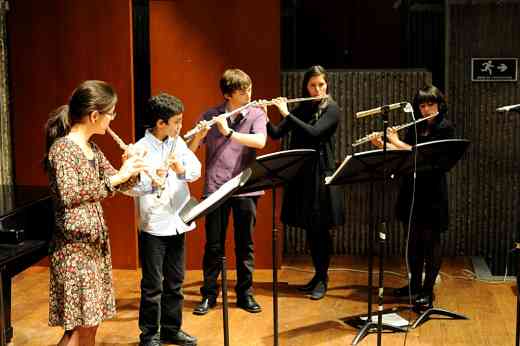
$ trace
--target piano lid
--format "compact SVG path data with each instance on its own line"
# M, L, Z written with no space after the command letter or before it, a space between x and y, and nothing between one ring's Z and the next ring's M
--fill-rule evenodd
M50 198L50 190L48 186L11 185L0 185L0 219L1 219L15 212L20 209L22 209L45 199Z

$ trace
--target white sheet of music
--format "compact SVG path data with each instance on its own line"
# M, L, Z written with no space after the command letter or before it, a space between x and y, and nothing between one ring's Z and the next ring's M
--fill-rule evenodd
M226 196L233 193L235 190L244 185L251 174L251 169L246 169L240 173L236 176L225 183L218 189L214 192L209 195L203 200L194 206L193 203L187 203L186 207L180 212L181 219L186 223L190 222L194 220L206 210L211 207L222 199Z

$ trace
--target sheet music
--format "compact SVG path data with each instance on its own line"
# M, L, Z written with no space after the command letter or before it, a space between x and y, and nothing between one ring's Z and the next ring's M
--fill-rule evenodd
M332 176L326 177L325 178L325 184L328 185L332 182L334 181L334 180L340 172L342 172L344 168L352 157L359 156L365 156L372 153L379 152L383 152L383 149L373 149L375 150L370 150L352 154L353 155L347 155L341 164L336 170L333 174ZM387 152L404 151L412 151L409 149L387 149Z
M225 183L217 190L209 195L199 203L195 205L196 199L192 198L181 211L179 214L183 222L187 224L196 219L209 209L216 206L220 202L222 202L225 197L231 194L240 187L244 185L251 175L251 169L246 169L236 176Z
M382 323L396 327L405 327L409 325L409 321L405 319L396 313L386 313L382 315ZM373 315L371 319L373 323L378 323L378 317L377 315ZM364 316L360 318L366 321L368 316Z

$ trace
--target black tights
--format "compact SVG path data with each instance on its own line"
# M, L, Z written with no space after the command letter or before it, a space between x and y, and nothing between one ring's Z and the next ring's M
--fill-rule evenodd
M310 248L313 265L315 269L315 278L326 283L328 282L328 270L330 265L332 246L332 239L329 227L317 226L306 230L307 240Z
M421 291L427 293L432 293L434 285L440 269L442 260L441 251L440 232L430 225L417 223L412 224L408 249L408 258L411 276L410 284L413 291ZM425 273L425 278L423 283L422 277L423 269Z

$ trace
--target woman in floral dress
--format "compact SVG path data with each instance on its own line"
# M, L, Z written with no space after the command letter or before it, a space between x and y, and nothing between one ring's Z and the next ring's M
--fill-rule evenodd
M142 159L136 156L126 159L119 171L113 168L101 151L90 139L93 134L104 134L109 124L115 117L116 94L110 85L101 81L85 81L75 89L67 105L62 106L52 113L46 125L46 151L44 163L49 179L55 207L55 230L50 249L50 279L49 326L63 326L65 332L58 345L94 345L97 328L102 321L115 316L115 302L112 281L110 247L107 229L103 216L101 200L112 195L116 188L120 190L129 189L136 181L136 175L145 168Z

